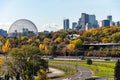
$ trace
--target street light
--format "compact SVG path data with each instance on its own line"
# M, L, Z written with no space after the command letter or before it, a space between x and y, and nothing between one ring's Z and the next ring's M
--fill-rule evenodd
M78 72L77 67L78 69L78 62L77 51L75 55L76 55L76 65L75 66L76 72Z

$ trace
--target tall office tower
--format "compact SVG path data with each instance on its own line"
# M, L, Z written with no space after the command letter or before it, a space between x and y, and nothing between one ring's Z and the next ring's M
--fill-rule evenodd
M103 27L108 26L110 26L110 20L102 20L102 25Z
M99 21L98 26L99 24L99 28L102 27L102 21Z
M82 13L81 18L81 26L82 26L81 30L85 30L86 23L89 23L89 15L85 13Z
M107 20L111 21L110 22L110 26L113 26L112 17L112 15L108 15L110 16L107 16Z
M63 24L64 30L68 30L69 28L69 19L64 19Z
M91 28L97 27L95 26L96 24L96 19L95 15L89 15L89 23L91 24Z
M110 14L108 17L107 15L107 20L110 20L108 21L112 22L112 16Z
M75 30L75 27L77 27L77 22L73 22L72 25L72 30Z
M79 18L78 23L79 27L81 24L81 18Z
M85 26L86 29L84 30L89 30L91 28L91 24L90 23L86 23L86 28Z
M120 21L117 21L115 24L115 26L120 26Z

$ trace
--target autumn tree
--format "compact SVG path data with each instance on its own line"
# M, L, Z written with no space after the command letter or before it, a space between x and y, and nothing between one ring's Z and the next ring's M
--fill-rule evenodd
M35 80L48 80L47 76L46 75L47 73L43 70L39 70L37 73L37 77L36 75Z
M73 53L75 49L79 48L82 43L82 40L80 39L75 39L77 40L73 40L69 43L71 44L68 44L68 48L71 53Z
M43 55L45 52L45 46L46 48L45 44L41 44L40 43L39 48Z
M6 60L5 65L7 66L7 70L6 68L4 75L10 76L12 77L16 77L17 79L18 80L21 78L23 80L30 80L34 77L33 76L37 75L37 71L41 70L42 68L45 72L48 67L48 64L46 60L41 59L41 53L38 47L34 46L25 45L27 46L23 46L20 48L16 48L11 50L8 55L7 62ZM3 67L4 69L4 66Z
M58 43L62 42L62 39L63 38L59 37L54 40L56 42L54 43Z
M10 49L10 44L9 40L6 40L5 44L2 46L2 52L4 53L8 53L9 52L11 48Z

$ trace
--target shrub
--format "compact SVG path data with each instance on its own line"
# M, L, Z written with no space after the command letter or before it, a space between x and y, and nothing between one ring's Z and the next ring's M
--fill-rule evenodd
M90 65L92 64L92 60L91 59L87 59L87 64Z

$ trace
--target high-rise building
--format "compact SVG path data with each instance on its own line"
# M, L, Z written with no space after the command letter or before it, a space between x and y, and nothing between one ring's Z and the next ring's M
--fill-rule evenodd
M64 19L63 24L64 30L68 30L69 28L69 19Z
M89 23L87 23L85 28L87 28L84 30L89 30L91 28L91 24Z
M110 14L108 17L107 15L107 20L110 20L108 21L112 22L112 16Z
M120 21L117 21L115 24L115 26L120 26Z
M79 27L81 24L81 18L79 18L78 23Z
M77 22L73 22L72 25L72 30L75 30L75 27L77 27Z
M110 16L107 16L107 20L111 21L110 22L110 26L113 26L112 15L108 15Z
M96 21L96 16L94 15L89 15L89 22L91 26L91 28L96 28L98 24L97 19Z
M105 26L110 26L110 20L102 20L102 24L103 28Z
M81 30L85 30L86 23L89 23L89 15L85 13L82 13L81 18L81 26L82 26Z
M99 28L102 27L102 21L99 21L98 26L99 24Z

